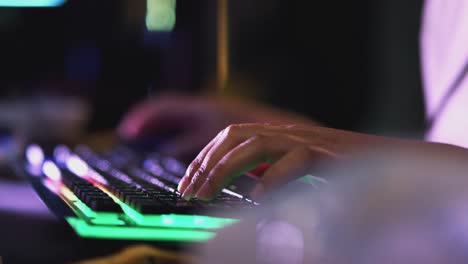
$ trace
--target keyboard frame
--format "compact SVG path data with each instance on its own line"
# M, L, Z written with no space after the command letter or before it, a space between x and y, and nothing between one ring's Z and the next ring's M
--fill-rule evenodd
M216 230L223 227L234 223L238 221L233 214L223 212L218 216L178 214L173 213L152 215L144 215L140 222L137 223L138 216L133 217L134 224L126 219L125 224L119 225L114 223L106 222L110 219L117 220L136 212L131 208L122 208L125 214L93 212L106 221L101 222L95 219L92 220L83 212L91 210L90 208L86 208L74 206L72 199L67 199L66 196L70 197L71 190L65 186L58 184L58 185L42 175L38 176L28 171L26 163L23 159L13 163L13 168L19 175L23 175L31 184L34 189L47 206L57 217L65 222L76 234L80 238L87 239L154 242L161 243L177 243L182 242L187 243L208 241L216 236Z

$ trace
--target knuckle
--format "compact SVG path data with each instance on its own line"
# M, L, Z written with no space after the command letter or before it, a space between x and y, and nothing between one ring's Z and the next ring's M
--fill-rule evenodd
M191 183L195 185L201 180L206 171L206 165L204 164L200 164L200 165L196 171L194 173L191 179Z
M212 141L216 141L223 136L226 132L226 129L228 128L225 128L223 129L217 133L217 134L213 139Z
M197 168L202 164L202 159L200 158L195 158L197 159L193 160L191 164L187 167L186 174L187 175L189 174Z
M207 169L207 165L205 163L201 163L196 173L197 175L201 175L205 173Z
M202 174L198 172L196 172L193 177L192 176L191 182L193 185L197 185L200 181L202 178L201 176Z
M239 129L240 131L241 126L237 124L232 124L228 126L224 129L224 135L228 137L233 136L238 133Z

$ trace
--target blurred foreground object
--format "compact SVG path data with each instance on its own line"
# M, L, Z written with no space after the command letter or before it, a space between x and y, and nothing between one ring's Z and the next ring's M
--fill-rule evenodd
M162 94L150 98L134 106L123 118L118 129L119 135L126 140L134 140L147 137L153 138L162 137L170 135L171 137L166 139L165 145L161 147L160 152L179 158L192 158L221 130L231 124L242 123L256 123L289 124L293 123L315 125L316 123L299 114L275 108L255 102L231 98L224 98L169 94Z
M296 190L291 194L276 197L267 209L250 218L252 219L231 227L218 234L214 241L204 248L204 257L201 263L370 263L468 263L468 182L466 161L437 154L391 150L385 153L370 153L348 162L325 167L324 172L331 183L323 186L316 192L307 192Z
M90 260L79 262L78 264L121 264L134 264L167 263L167 264L172 263L172 264L179 263L190 263L194 260L190 256L182 254L177 254L173 252L166 251L145 245L137 245L125 249L117 254L111 256Z
M7 128L13 132L14 136L27 140L58 140L67 141L75 139L81 135L84 131L85 126L88 120L90 111L87 103L81 99L73 97L51 96L39 96L35 97L20 98L13 100L0 102L0 123L3 128Z

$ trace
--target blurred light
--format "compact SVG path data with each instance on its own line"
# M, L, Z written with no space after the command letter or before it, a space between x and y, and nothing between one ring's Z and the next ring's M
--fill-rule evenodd
M100 174L94 170L90 168L89 168L88 172L87 179L100 184L104 185L108 185L108 181Z
M237 193L227 189L222 189L222 191L223 193L231 195L237 197L241 199L243 199L243 196Z
M61 173L58 167L51 161L45 161L43 165L42 170L44 174L45 175L52 180L57 182L61 180Z
M36 145L37 144L33 144L29 146L28 146L26 150L26 158L29 163L33 166L41 166L44 160L44 155L43 151L40 146Z
M107 170L111 169L111 165L109 161L105 160L97 160L95 166L98 168L104 171L109 171Z
M25 166L26 171L31 175L37 177L43 176L42 175L42 170L41 166L37 166L27 165L29 166Z
M172 31L175 25L176 21L176 0L147 0L147 4L146 25L148 31L160 31L165 32Z
M155 161L149 160L148 159L143 162L143 167L150 172L156 175L162 175L166 172L165 171L159 164L154 162Z
M44 186L48 189L53 193L58 194L60 193L60 185L55 182L54 182L50 180L46 180L44 181L43 182Z
M82 159L76 155L73 155L69 156L66 162L66 166L71 172L79 177L88 179L102 184L107 185L108 183L101 175L94 170Z
M88 175L89 169L88 165L81 159L75 155L73 155L69 157L66 162L66 166L71 172L80 177L85 177Z
M57 163L62 164L66 164L66 162L70 156L71 155L71 151L67 146L63 145L57 145L59 146L55 147L53 155Z
M163 224L170 225L172 225L174 222L173 217L167 217L164 215L162 215L162 220Z
M257 226L257 259L259 263L268 263L272 264L281 263L304 263L304 237L301 230L294 225L282 220L274 220L270 222L260 222Z
M55 7L63 5L66 1L67 0L0 0L0 6L3 7Z
M163 161L163 165L164 165L166 169L173 173L177 175L184 175L186 171L187 168L183 164L176 160L172 158L165 158Z

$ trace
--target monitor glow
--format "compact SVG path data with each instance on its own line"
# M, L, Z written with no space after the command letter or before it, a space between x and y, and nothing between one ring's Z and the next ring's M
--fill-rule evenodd
M176 0L147 0L146 29L150 31L169 32L173 30L175 26L176 20Z

